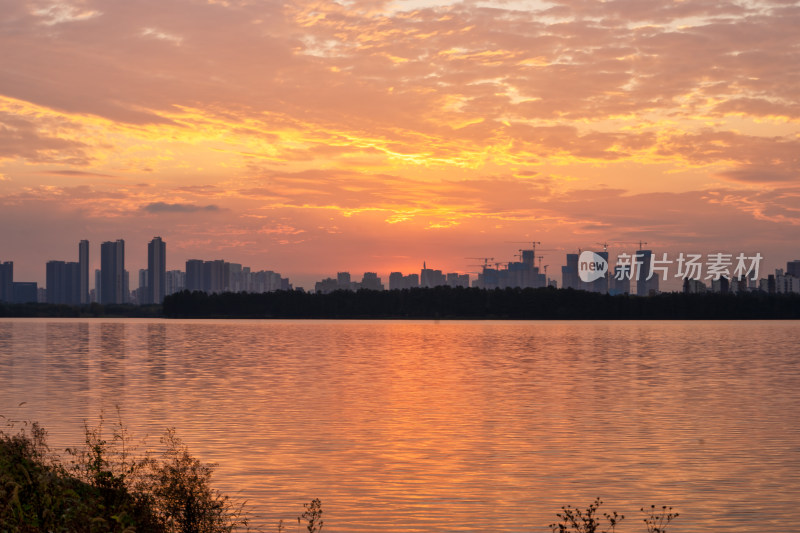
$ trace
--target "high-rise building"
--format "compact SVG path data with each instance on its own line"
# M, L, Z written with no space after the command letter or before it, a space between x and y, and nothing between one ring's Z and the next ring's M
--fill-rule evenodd
M221 293L227 291L230 277L230 264L222 260L214 260L203 262L203 287L201 290L209 294L216 293Z
M429 288L447 284L446 277L441 270L428 269L424 261L420 274L420 287Z
M609 292L611 295L630 294L631 264L625 264L621 265L619 264L614 267L614 273L609 280Z
M338 290L338 283L336 279L329 277L315 283L315 293L328 294Z
M78 262L79 266L79 303L85 305L90 304L89 293L89 240L81 240L79 243L79 258Z
M139 269L138 274L138 288L132 292L131 297L134 302L140 305L144 305L152 303L149 298L148 291L148 269Z
M123 270L122 298L122 303L129 303L130 299L129 300L130 295L129 272L128 270Z
M237 263L228 263L228 277L227 286L229 291L235 293L245 291L246 287L244 270L241 264Z
M81 305L80 280L80 262L66 262L66 278L67 282L66 301L67 305Z
M743 278L737 279L732 280L731 287L731 291L737 294L743 294L749 292L747 284L748 279Z
M707 292L707 287L703 281L689 278L683 278L683 292L686 294L696 294L703 293Z
M447 273L446 276L446 280L447 286L455 288L456 287L469 287L470 280L469 279L469 274Z
M114 242L109 241L101 243L101 277L100 302L103 304L121 304L127 302L124 261L124 240L121 239Z
M245 292L252 292L253 284L253 274L250 267L243 266L241 274L242 278L241 285L241 290Z
M148 245L148 260L147 299L147 303L151 303L162 304L166 293L166 243L159 237L154 237Z
M138 285L139 289L145 290L148 286L148 269L139 269L138 273L138 277L139 283Z
M349 272L337 272L337 282L339 290L351 290L352 287L351 276Z
M360 284L360 288L370 290L384 291L384 286L381 282L381 279L377 275L377 273L371 272L365 272L363 276Z
M178 271L171 271L166 275L173 280L168 282L167 295L182 290L201 291L209 294L227 292L245 292L261 293L282 290L293 290L288 278L282 278L279 273L271 271L261 271L253 272L250 268L237 263L230 263L223 260L204 261L197 259L187 260L185 274Z
M520 250L521 261L515 262L509 262L506 269L498 271L497 287L502 288L511 287L530 288L539 288L547 286L547 276L540 272L540 267L535 266L535 251L531 249L529 250Z
M566 254L566 265L562 267L562 288L566 289L571 288L576 289L580 289L581 285L578 273L578 264L579 254Z
M101 303L102 282L101 269L95 269L94 274L94 280L95 286L94 293L95 293L93 302L97 303Z
M716 293L727 294L731 292L731 283L728 277L722 276L717 279L712 279L711 284L711 291Z
M203 282L203 260L191 259L186 261L185 272L186 273L185 288L190 291L204 291Z
M89 282L88 270L89 258L89 243L86 239L79 242L78 262L50 261L46 263L46 280L45 299L46 303L73 305L85 305L89 303Z
M651 278L649 279L653 257L651 250L637 250L634 257L636 268L634 274L637 280L636 286L637 288L637 295L642 296L647 296L653 294L657 294L659 290L659 278L658 274L654 272Z
M588 290L592 292L603 293L609 293L609 271L606 271L605 275L591 282L586 284ZM607 251L603 251L601 252L595 252L595 254L601 257L605 260L606 264L608 264L609 255Z
M390 290L396 290L418 288L420 286L418 274L414 274L404 275L400 272L390 272L389 282Z
M521 252L522 263L529 268L532 269L535 267L535 250L522 250Z
M166 273L166 285L165 294L168 295L183 291L186 287L186 273L179 270L171 270Z
M786 274L793 276L800 279L800 260L795 260L787 262Z
M489 268L484 266L481 273L478 274L476 286L485 289L496 289L500 287L500 270L496 268Z
M767 292L770 294L775 294L777 291L776 279L775 275L770 274L767 278Z
M13 291L11 302L24 304L25 303L35 303L40 302L38 295L38 287L36 282L13 282L12 293Z
M13 301L13 262L8 261L0 263L0 301L10 302Z
M400 272L391 272L389 278L389 290L399 290L405 288L403 281L404 275Z
M78 305L81 303L80 294L80 265L76 262L50 261L46 263L46 299L47 303L72 305Z

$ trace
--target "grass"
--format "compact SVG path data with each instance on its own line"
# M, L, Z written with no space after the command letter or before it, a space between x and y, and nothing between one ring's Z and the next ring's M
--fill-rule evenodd
M169 533L226 533L249 530L243 503L235 502L211 487L212 465L204 464L192 456L173 430L168 430L161 439L161 452L137 454L122 424L115 425L107 436L102 419L100 425L94 428L86 427L84 446L67 450L67 461L52 453L47 444L45 430L36 423L25 422L9 425L11 431L0 431L0 532L107 532L132 533L136 532Z

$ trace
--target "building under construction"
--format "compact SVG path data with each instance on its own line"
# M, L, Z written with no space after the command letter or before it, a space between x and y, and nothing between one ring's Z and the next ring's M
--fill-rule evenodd
M520 255L521 261L504 263L493 263L493 269L487 261L482 266L482 272L478 273L478 277L472 286L485 289L522 288L542 288L548 286L548 280L546 274L540 271L541 267L535 265L535 249L522 250Z

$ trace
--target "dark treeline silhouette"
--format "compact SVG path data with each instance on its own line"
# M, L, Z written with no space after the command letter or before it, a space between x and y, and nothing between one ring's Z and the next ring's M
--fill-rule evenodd
M436 287L437 288L383 291L337 291L327 294L304 293L297 291L281 291L261 294L239 293L210 294L186 291L168 296L163 303L163 315L172 318L252 318L409 319L800 319L800 295L771 295L763 293L727 294L708 293L704 294L665 293L650 297L623 295L613 296L569 289L488 289Z
M0 304L0 317L63 317L86 318L98 317L241 318L412 319L624 319L800 319L800 295L768 294L761 292L738 294L705 293L701 294L666 293L644 298L626 295L613 296L569 289L486 289L437 287L386 291L337 291L327 294L304 293L297 291L280 291L260 294L246 293L210 294L186 291L167 296L163 305L99 305L73 306L58 304Z

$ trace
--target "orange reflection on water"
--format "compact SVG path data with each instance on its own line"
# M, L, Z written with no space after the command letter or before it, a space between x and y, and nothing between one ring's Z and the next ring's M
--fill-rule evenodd
M291 524L310 498L322 498L327 530L342 532L546 531L562 504L586 506L597 496L636 524L639 506L670 504L682 513L674 532L755 531L789 520L800 493L800 464L795 452L799 445L800 369L794 352L800 333L793 323L607 322L224 321L66 320L13 320L0 322L0 403L5 413L38 419L46 425L57 448L80 443L82 422L119 405L126 423L136 435L155 435L172 425L201 459L217 463L218 488L248 499L256 522L272 528L279 518Z

